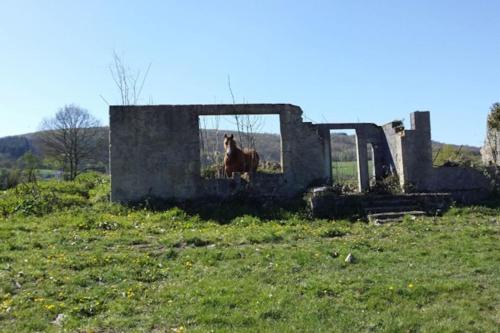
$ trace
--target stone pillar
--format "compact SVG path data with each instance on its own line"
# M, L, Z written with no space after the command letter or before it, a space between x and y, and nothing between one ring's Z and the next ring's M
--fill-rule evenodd
M322 138L324 143L323 144L323 154L324 158L322 162L323 162L324 166L324 173L327 178L326 182L329 184L332 184L333 178L332 171L331 148L331 141L330 130L327 128L321 128L320 131L320 135Z
M405 130L404 135L401 139L402 141L402 148L404 175L404 190L409 192L426 191L432 183L432 144L431 137L430 114L428 111L419 111L411 113L411 130Z
M375 179L380 182L386 176L388 165L385 164L385 157L384 152L380 144L373 144L372 142L373 154L373 162Z
M356 149L357 153L358 175L358 188L360 192L368 191L369 187L369 182L368 161L367 142L365 138L356 131Z
M418 148L419 153L418 156L419 164L428 169L432 167L432 158L433 160L432 151L431 131L430 118L430 112L426 111L418 111L411 113L411 124L412 128L418 133Z
M417 130L423 133L430 139L431 135L430 115L430 111L416 111L410 114L411 128L411 129L416 130Z
M301 110L299 109L295 112L284 112L280 113L280 123L282 143L283 176L286 189L284 192L288 197L299 193L305 188L315 185L324 185L327 179L330 175L330 171L325 169L327 160L325 144L327 143L321 132L321 125L315 125L311 123L302 121Z

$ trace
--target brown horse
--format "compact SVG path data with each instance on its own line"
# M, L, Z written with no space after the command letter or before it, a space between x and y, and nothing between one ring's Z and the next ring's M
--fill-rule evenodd
M247 172L256 172L259 162L259 156L255 149L241 149L237 147L233 134L232 133L229 137L226 133L224 136L224 147L225 151L224 162L224 167L225 173L227 177L232 177L232 172L238 172L242 173Z

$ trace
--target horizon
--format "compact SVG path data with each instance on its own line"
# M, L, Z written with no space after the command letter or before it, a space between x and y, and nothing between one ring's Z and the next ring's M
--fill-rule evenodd
M486 132L486 118L491 104L500 100L500 34L500 23L495 16L500 10L499 2L459 3L449 0L436 3L430 0L413 3L356 1L351 3L320 1L310 4L291 4L285 1L226 2L216 1L210 3L149 1L145 3L101 2L97 0L67 3L62 1L42 3L32 0L21 3L6 0L0 15L0 40L5 50L0 55L0 137L26 134L36 132L42 119L53 116L61 106L73 103L86 109L108 126L108 107L102 97L115 105L119 96L108 69L115 51L132 68L144 71L151 64L140 104L231 104L230 80L236 103L287 103L301 106L306 120L316 122L371 122L381 125L396 119L403 120L407 128L410 113L417 110L431 111L432 140L444 143L482 146ZM270 125L263 130L276 134L277 128Z
M212 128L208 127L206 128L200 128L201 130L212 131L218 131L221 137L225 134L237 133L237 128ZM332 138L335 136L346 136L353 137L356 135L355 130L349 129L342 130L330 130ZM482 146L478 146L466 144L456 144L445 142L443 142L432 139L432 143L442 144L447 145L468 147L476 149L480 149ZM35 131L33 132L10 135L0 137L0 139L7 138L23 136L32 135L37 133L41 131ZM267 131L258 131L253 134L260 135L272 135L281 136L281 133L277 132ZM109 124L98 126L98 128L109 128Z

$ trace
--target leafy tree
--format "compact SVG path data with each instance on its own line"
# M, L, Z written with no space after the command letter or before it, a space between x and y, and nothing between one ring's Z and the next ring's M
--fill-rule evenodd
M3 190L8 188L8 179L9 173L7 169L2 169L4 168L0 169L0 190Z
M37 179L37 170L40 165L40 159L36 156L30 151L28 151L20 158L18 162L20 165L25 181L29 183L36 183Z
M3 169L5 168L0 169L0 190L4 190L17 186L22 180L22 175L21 170L16 167L15 168L7 169Z
M40 137L44 149L47 155L59 161L63 167L67 179L72 180L78 175L81 166L84 161L92 158L98 145L98 134L100 122L85 109L75 105L67 105L60 109L53 118L43 120L40 126L42 130Z
M500 130L500 102L499 104L498 102L493 104L490 108L490 113L488 116L488 127L491 129Z
M488 116L487 123L488 127L487 134L487 145L485 145L489 148L491 155L492 161L491 161L494 165L498 165L498 159L499 143L500 121L500 103L496 102L490 108L490 112Z

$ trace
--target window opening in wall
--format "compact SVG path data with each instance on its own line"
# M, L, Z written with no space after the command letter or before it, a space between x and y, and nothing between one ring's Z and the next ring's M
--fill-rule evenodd
M244 167L248 169L248 164L254 163L255 155L250 154L253 149L258 155L258 166L257 173L277 174L282 173L282 156L280 126L280 122L279 115L245 115L199 116L200 168L200 173L203 178L211 179L218 178L227 178L224 165L224 159L227 153L224 146L225 135L234 140L237 148L243 151L246 156ZM233 159L233 152L229 151L232 157Z

